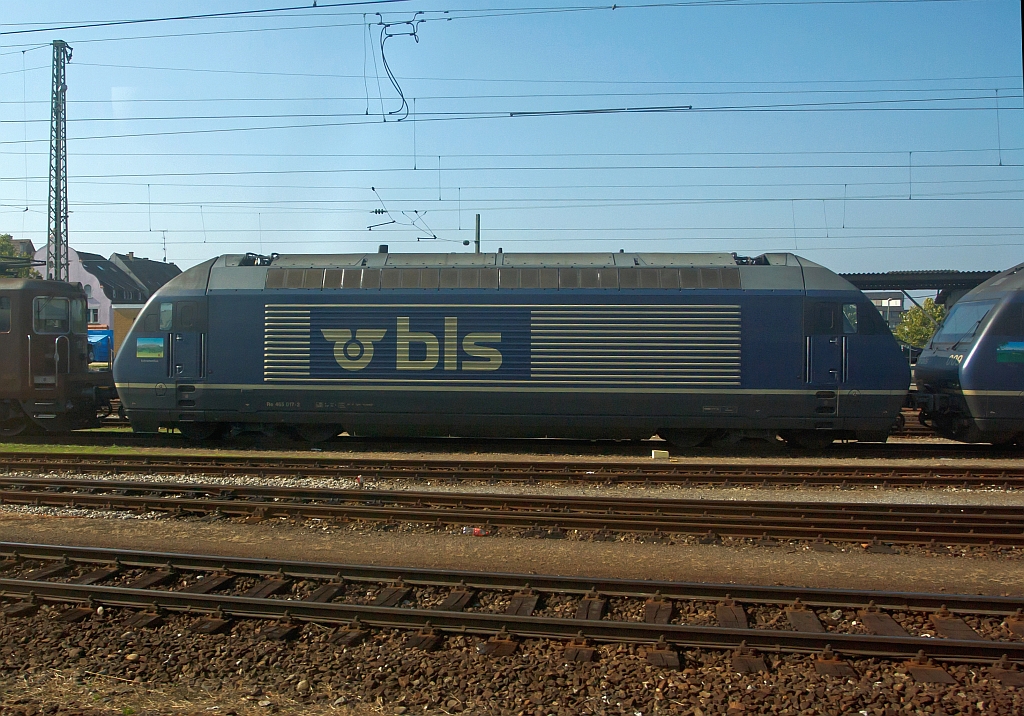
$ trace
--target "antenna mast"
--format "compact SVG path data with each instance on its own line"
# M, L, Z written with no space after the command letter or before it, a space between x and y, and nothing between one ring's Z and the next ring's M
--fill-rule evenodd
M48 229L46 275L48 280L69 281L68 233L66 119L66 86L65 65L72 57L72 48L60 39L52 42L53 54L50 141L49 190L48 201Z

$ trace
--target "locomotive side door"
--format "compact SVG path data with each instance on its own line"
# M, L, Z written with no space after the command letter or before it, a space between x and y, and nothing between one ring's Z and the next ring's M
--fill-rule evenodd
M805 341L804 380L809 392L808 407L813 416L826 420L839 415L839 387L844 378L845 342L841 303L828 301L808 301L805 305Z
M35 296L32 300L32 331L27 335L28 344L31 387L36 391L57 391L62 379L69 371L71 357L70 340L71 324L70 301L67 297L51 296Z
M175 385L176 409L193 410L197 407L196 383L204 379L205 375L206 324L205 301L186 300L175 302L174 313L174 329L171 342L172 350L171 361L172 379Z
M199 304L195 301L182 301L176 303L172 355L172 365L173 377L178 383L194 381L202 376L201 357L202 359L199 311Z

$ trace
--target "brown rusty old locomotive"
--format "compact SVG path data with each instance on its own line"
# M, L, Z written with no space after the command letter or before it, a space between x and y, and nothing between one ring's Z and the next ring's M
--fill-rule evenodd
M26 432L60 432L99 425L98 415L110 409L110 400L116 396L109 367L90 368L86 296L80 284L33 279L0 277L0 438L7 438Z

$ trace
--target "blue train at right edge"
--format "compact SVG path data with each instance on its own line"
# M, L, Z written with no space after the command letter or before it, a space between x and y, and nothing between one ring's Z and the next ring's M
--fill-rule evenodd
M931 426L940 436L964 442L986 442L1001 446L1024 442L1024 264L1020 264L993 277L971 291L955 304L926 349L922 353L916 365L917 402L921 410L922 422Z

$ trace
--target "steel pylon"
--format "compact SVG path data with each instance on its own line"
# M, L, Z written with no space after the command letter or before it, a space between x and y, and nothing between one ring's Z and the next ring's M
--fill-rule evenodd
M69 281L67 182L66 113L66 86L65 66L72 56L72 48L64 41L56 40L52 42L53 54L50 141L50 148L46 277L51 280Z

